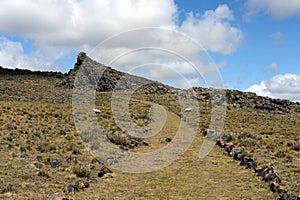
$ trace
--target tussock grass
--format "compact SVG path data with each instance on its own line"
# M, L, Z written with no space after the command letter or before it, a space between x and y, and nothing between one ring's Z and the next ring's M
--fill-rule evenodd
M86 149L80 137L87 141L94 140L83 133L77 133L74 125L70 100L71 90L55 86L59 80L54 78L18 76L0 76L0 154L1 158L0 169L0 180L2 184L0 191L0 198L9 199L43 199L49 194L61 191L69 179L75 176L97 178L85 191L69 195L77 199L244 199L276 199L277 195L269 191L268 185L231 158L223 155L223 150L216 146L210 154L203 159L199 159L198 155L200 147L203 141L202 131L208 128L210 121L210 105L199 101L200 111L199 129L196 138L185 154L169 166L158 171L140 174L131 174L115 171L113 178L99 179L97 175L102 166ZM275 114L257 111L253 109L241 109L229 108L227 114L223 134L230 135L234 143L253 155L259 166L274 164L276 169L283 178L283 182L293 194L299 192L300 181L300 164L299 151L293 150L292 144L300 141L299 135L300 113L282 114ZM150 119L149 110L153 102L165 106L167 113L167 120L165 125L159 133L144 140L150 146L140 146L128 150L143 153L162 148L168 143L167 138L172 140L177 131L180 118L180 107L176 98L173 94L167 94L160 96L152 94L144 95L135 93L130 100L130 116L140 127L147 126ZM97 115L99 123L109 138L113 138L117 145L127 147L130 137L123 137L125 133L115 124L110 106L111 93L96 93L95 107L102 111ZM50 166L53 160L60 160L63 164L57 167ZM99 144L95 143L91 148L98 148ZM193 122L192 117L189 121Z

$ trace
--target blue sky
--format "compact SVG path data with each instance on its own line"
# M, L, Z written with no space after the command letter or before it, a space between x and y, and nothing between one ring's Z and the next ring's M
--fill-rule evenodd
M65 1L45 0L29 0L25 1L11 0L1 0L0 5L0 66L11 68L26 68L34 70L47 70L67 72L73 66L79 51L89 52L100 42L113 35L134 29L146 27L157 27L180 32L189 36L204 46L218 68L226 88L255 92L261 95L300 101L300 28L300 0L215 0L211 1L203 0L194 1L190 0L109 0L73 0ZM203 82L192 76L193 72L186 64L180 61L172 62L164 57L157 59L157 54L151 52L149 56L143 52L119 62L119 65L113 66L123 71L133 72L128 66L136 66L145 63L150 63L149 60L161 61L163 66L169 66L168 70L159 68L155 71L150 65L146 77L184 87L180 82L173 81L170 70L174 69L182 75L190 78L190 84L197 86ZM141 38L129 39L132 43L128 43L127 49L136 43L145 43ZM180 51L184 56L191 49L187 46L182 45ZM202 68L205 74L209 71ZM173 50L178 47L172 46ZM198 63L198 59L193 60ZM135 62L131 60L140 60Z

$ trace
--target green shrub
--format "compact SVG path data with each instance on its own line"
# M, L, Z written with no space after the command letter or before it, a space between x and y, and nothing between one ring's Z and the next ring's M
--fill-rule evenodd
M83 167L77 166L74 168L74 175L75 173L77 177L83 178L87 177L85 178L90 178L90 171Z

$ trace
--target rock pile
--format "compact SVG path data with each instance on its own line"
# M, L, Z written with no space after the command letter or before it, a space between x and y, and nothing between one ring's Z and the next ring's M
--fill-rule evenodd
M274 166L266 166L259 168L258 167L252 155L245 152L244 148L239 147L235 147L235 146L231 141L230 137L221 137L216 139L216 141L215 141L217 145L225 150L224 153L230 156L235 160L240 161L240 165L242 166L246 166L246 169L253 169L257 176L258 176L262 178L261 180L267 183L269 183L270 190L273 192L277 192L280 196L278 200L300 200L300 193L299 195L293 194L288 194L288 190L285 186L281 185L282 179L282 178L277 171L276 171ZM207 130L203 131L203 136L207 136L210 137L214 134L212 130Z
M257 110L268 112L274 112L272 113L282 114L292 112L290 111L300 112L300 103L296 102L292 102L288 100L276 99L271 98L267 97L258 96L254 93L248 92L243 92L236 90L226 90L226 101L227 105L237 108L253 108ZM209 102L211 98L212 89L208 88L205 88L195 87L193 88L197 95L198 100L206 102Z
M70 197L70 194L73 194L78 192L83 191L89 187L92 182L95 182L99 181L96 179L99 178L106 178L104 177L112 178L113 176L113 171L104 165L103 165L98 173L97 178L93 178L87 178L89 179L83 178L75 177L68 180L64 186L62 191L51 194L46 197L45 200L72 200L75 198Z

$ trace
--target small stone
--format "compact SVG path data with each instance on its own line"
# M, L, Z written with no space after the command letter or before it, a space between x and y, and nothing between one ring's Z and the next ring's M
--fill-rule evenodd
M42 162L43 161L43 157L41 155L37 155L39 156L36 156L37 161Z
M72 185L70 184L63 190L66 192L72 192L74 189Z
M59 135L66 135L66 132L64 130L60 130Z
M34 163L34 166L39 169L43 168L42 167L42 164L38 163Z
M109 157L106 162L106 164L109 166L114 164L119 162L118 161L116 158L110 157Z
M30 157L26 154L21 154L21 156L20 157L24 159Z
M98 177L102 177L106 174L102 171L101 171L98 173Z
M147 142L143 141L142 144L144 146L149 146L151 145Z
M112 173L112 172L108 167L104 166L103 166L98 174L98 177L102 177L106 174L108 173Z
M46 151L44 147L43 146L39 146L35 149L41 153L44 153Z
M89 183L87 180L85 183L84 181L84 187L87 188L88 188L90 184Z
M62 164L62 162L58 160L55 159L51 161L50 160L50 164L52 168L56 168L61 166Z
M73 152L71 152L75 155L80 155L81 154L79 150L73 150Z
M71 163L72 159L70 156L66 159L67 164L68 163Z
M26 152L26 149L24 147L20 147L20 151L22 152Z
M300 142L295 142L293 145L293 149L296 151L300 151Z
M137 147L139 143L137 143L139 142L133 139L131 139L129 143L129 146L132 148Z

